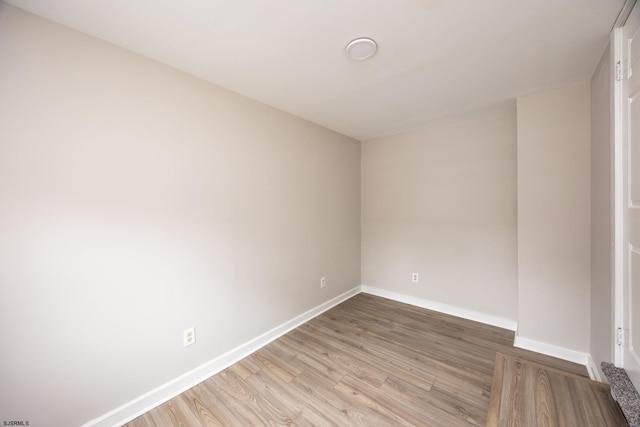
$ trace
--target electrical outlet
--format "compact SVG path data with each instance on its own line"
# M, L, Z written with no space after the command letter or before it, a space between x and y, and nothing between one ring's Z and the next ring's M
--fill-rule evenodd
M191 327L183 331L183 339L184 347L191 346L189 345L195 344L196 337L195 334L195 327Z
M412 282L415 283L419 283L419 277L418 273L412 273Z
M323 288L326 286L326 279L323 275L320 279L320 287Z

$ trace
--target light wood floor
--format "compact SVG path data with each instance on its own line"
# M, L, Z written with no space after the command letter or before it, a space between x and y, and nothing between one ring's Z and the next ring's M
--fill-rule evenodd
M129 423L128 427L155 426L251 426L266 425L327 426L485 426L497 353L522 357L586 378L586 369L582 366L512 347L514 333L509 331L364 294L359 294L276 340L255 353L191 389Z
M565 426L588 427L614 426L629 427L623 413L612 398L609 385L597 382L515 357L498 354L494 374L494 379L486 427L533 426Z

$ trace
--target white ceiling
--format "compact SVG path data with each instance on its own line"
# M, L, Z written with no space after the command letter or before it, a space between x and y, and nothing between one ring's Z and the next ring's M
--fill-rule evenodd
M361 140L401 132L451 117L503 104L516 97L546 88L575 84L589 79L607 43L609 32L625 0L244 0L6 0L11 4L148 57L234 91ZM351 39L370 36L378 42L378 52L371 60L359 62L348 60L343 49Z

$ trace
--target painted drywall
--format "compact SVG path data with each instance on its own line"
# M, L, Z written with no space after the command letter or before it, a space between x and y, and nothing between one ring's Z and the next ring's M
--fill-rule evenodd
M426 129L362 142L362 284L383 290L490 315L509 320L517 320L516 225L516 113L513 105L480 116L431 127ZM419 283L412 283L412 273L419 273Z
M591 294L590 352L599 369L600 362L613 362L613 349L612 332L614 328L613 317L613 298L614 286L612 264L612 255L613 233L612 226L613 188L612 165L613 158L612 117L611 95L612 91L611 69L612 61L609 46L603 54L590 82L591 100Z
M360 142L343 136L0 2L0 349L0 415L3 420L28 420L34 426L73 426L91 420L338 295L360 284ZM195 325L197 344L183 349L182 331ZM320 289L320 276L327 276L327 288Z
M589 351L590 299L590 187L590 86L586 84L542 92L517 99L518 236L518 337L584 353Z

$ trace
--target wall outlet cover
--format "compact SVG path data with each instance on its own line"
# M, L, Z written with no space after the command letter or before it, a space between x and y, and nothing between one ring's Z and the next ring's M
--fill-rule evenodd
M189 345L195 344L195 327L191 327L189 328L184 330L183 333L183 341L184 347L191 346Z

